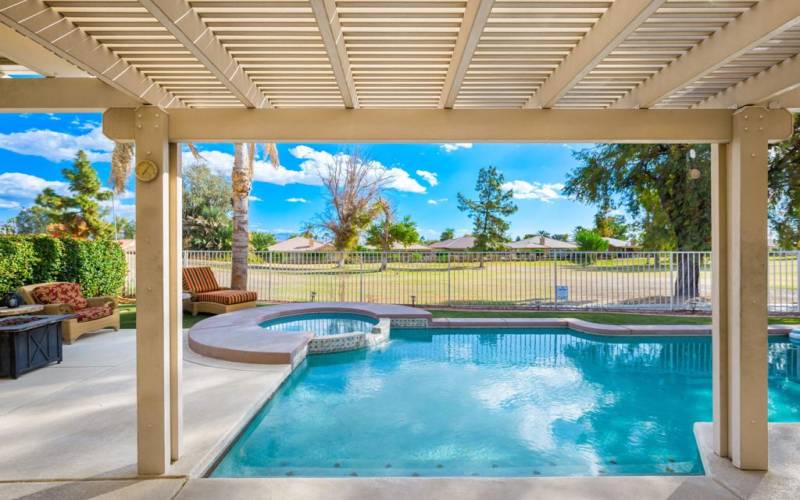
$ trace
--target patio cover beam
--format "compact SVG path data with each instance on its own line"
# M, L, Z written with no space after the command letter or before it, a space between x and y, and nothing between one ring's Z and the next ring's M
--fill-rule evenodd
M170 109L169 140L173 142L248 142L268 139L280 142L312 141L319 142L542 142L713 143L728 142L732 139L730 110L463 110L284 109L264 110L229 109ZM113 108L105 112L103 121L104 133L113 140L131 141L134 133L134 114L132 109ZM784 110L769 110L764 125L770 138L781 141L792 134L792 115Z
M137 107L141 102L128 94L120 91L95 78L27 78L23 79L0 79L0 112L101 112L110 107Z
M445 79L439 104L440 108L452 108L457 98L460 88L494 4L494 0L468 0L454 49Z
M658 9L667 0L630 0L626 2L615 2L548 78L529 100L525 107L532 108L551 108L568 92L588 74L608 55Z
M748 79L713 96L698 104L697 108L703 109L716 108L736 108L748 105L759 104L768 105L774 100L779 107L799 107L800 103L785 99L788 94L795 90L800 89L800 54L778 64Z
M221 44L213 32L206 25L195 10L184 0L140 0L139 2L154 17L194 56L234 95L248 108L257 108L270 107L267 99L238 63Z
M40 0L29 0L22 2L18 0L0 0L0 21L33 40L43 47L115 88L130 95L141 102L164 107L183 106L179 100L93 38L86 34L74 24Z
M314 14L342 99L347 108L359 108L358 99L347 53L343 34L334 0L310 0L312 10Z
M9 59L45 77L89 77L87 73L49 51L30 39L18 33L5 25L0 24L0 55Z
M800 2L781 0L762 0L757 4L688 52L654 75L611 106L613 108L650 108L666 97L738 57L788 28L800 18Z

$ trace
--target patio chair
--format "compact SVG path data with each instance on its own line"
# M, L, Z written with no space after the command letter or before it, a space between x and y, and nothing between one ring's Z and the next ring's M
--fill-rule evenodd
M183 269L183 289L190 294L190 298L184 301L184 310L195 316L199 313L221 314L243 309L256 307L257 293L252 291L234 290L227 288L220 287L210 267L188 267Z
M67 282L53 282L28 285L18 289L19 295L29 304L40 304L44 306L43 314L48 315L73 314L77 317L62 321L62 336L64 343L70 344L85 334L108 328L118 331L120 327L120 317L116 298L111 296L104 296L89 298L85 298L82 293L79 284Z

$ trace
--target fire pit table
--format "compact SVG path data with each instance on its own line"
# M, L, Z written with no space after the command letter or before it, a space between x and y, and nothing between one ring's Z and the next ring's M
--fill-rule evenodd
M0 318L0 377L11 377L16 379L19 375L42 367L54 362L60 363L62 359L61 321L75 317L74 315L36 315L34 316L17 316L5 318Z

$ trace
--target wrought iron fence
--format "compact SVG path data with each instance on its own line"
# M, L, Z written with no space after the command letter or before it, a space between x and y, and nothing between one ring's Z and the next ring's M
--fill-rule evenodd
M336 301L411 304L423 306L492 307L536 309L672 311L710 310L711 280L711 252L461 252L254 252L249 257L248 289L258 292L259 300L269 302ZM771 312L799 312L798 291L800 251L770 252L768 301ZM229 286L231 274L231 253L227 251L184 251L184 266L207 266L212 268L221 286ZM125 293L135 295L135 253L128 253L129 272Z

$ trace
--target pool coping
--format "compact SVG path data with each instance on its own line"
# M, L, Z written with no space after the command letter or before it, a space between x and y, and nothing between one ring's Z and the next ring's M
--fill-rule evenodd
M443 330L449 328L567 328L586 334L616 337L637 336L711 336L711 325L612 325L571 318L434 318L429 311L413 307L389 304L373 304L357 302L304 302L241 310L208 318L194 325L189 331L189 346L193 351L208 357L243 363L299 365L309 353L309 345L315 338L312 332L264 335L260 324L267 321L300 314L329 313L348 313L366 316L382 321L388 320L392 328L426 328ZM788 335L792 330L792 326L772 325L767 328L770 335ZM358 342L357 348L367 347L371 342Z
M349 313L367 316L380 321L388 320L392 328L429 328L433 330L453 328L568 328L581 333L604 336L711 336L712 325L624 325L604 324L573 318L436 318L428 311L410 306L348 302L312 302L274 305L268 308L253 308L211 317L195 324L189 331L189 345L192 350L202 355L227 361L262 364L288 364L295 366L304 360L309 351L309 345L315 338L312 332L264 335L260 324L267 321L300 314L327 313ZM788 335L794 328L784 325L772 325L767 328L770 335ZM359 341L354 348L363 348L375 342L367 342L366 337L363 342Z

